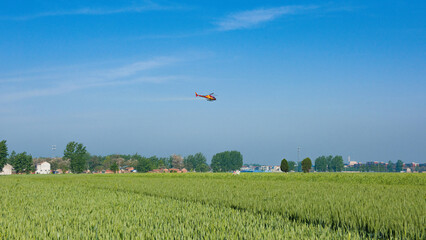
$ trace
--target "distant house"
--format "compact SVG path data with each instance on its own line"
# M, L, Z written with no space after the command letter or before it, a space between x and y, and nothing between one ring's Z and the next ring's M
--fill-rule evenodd
M46 162L42 162L42 163L36 165L36 172L34 173L39 174L50 174L51 167L50 163Z
M358 164L358 162L354 161L349 161L349 166L352 167Z
M270 171L275 172L282 172L280 166L273 166L272 170Z
M55 174L63 174L63 173L62 169L58 169L53 172Z
M184 168L180 171L183 173L187 173L188 172L186 168Z
M169 171L169 169L161 168L159 169L154 169L151 171L149 172L154 173L168 173Z
M8 164L6 164L3 168L1 173L0 171L0 175L11 175L12 173L13 168L12 165Z
M109 174L113 174L115 172L111 170L105 170L105 172L103 173Z

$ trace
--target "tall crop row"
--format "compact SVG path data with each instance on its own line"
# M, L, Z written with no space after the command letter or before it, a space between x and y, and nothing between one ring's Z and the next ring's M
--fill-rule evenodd
M118 183L108 182L114 178L103 179L97 183L110 189L88 187L92 184L91 177L74 176L66 181L60 181L55 177L28 177L2 178L0 187L2 204L0 211L0 239L176 239L322 239L354 239L359 239L357 234L344 231L334 231L326 227L295 223L285 220L278 214L262 214L238 210L229 207L150 196L129 191L121 191Z
M97 179L92 179L90 183L92 187L109 188L113 186L121 191L131 191L140 194L230 207L256 213L266 213L279 214L284 218L296 222L358 232L367 237L389 238L390 237L420 239L424 239L426 235L426 179L426 175L418 174L337 174L326 173L324 174L250 174L235 176L229 174L197 174L175 175L171 174L131 175L125 175L114 178L110 185L100 185ZM109 180L111 176L98 176L99 181Z
M418 174L245 174L238 176L227 174L123 174L116 175L15 176L0 177L0 194L1 200L0 217L0 239L53 239L134 238L138 239L161 238L208 238L291 239L344 239L373 238L425 239L426 184L424 175Z

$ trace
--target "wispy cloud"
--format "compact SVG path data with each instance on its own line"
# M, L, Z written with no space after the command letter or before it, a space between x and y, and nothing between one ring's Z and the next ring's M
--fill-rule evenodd
M146 71L154 69L168 66L184 60L172 57L159 57L144 61L139 61L119 67L90 70L76 75L69 75L69 71L59 75L53 68L49 71L40 73L31 77L23 78L15 78L20 82L19 87L23 82L28 81L36 82L47 87L32 88L28 87L23 87L16 89L16 85L11 80L12 78L4 79L0 78L0 81L3 85L3 92L0 92L0 102L10 102L25 99L37 97L58 95L80 90L94 88L113 86L136 84L145 82L148 83L160 83L170 81L185 79L185 76L173 75L149 76ZM55 72L55 78L47 77L51 75L51 72ZM6 87L7 85L11 86L8 90Z
M156 98L152 97L154 98L146 98L140 99L141 101L154 102L167 102L184 101L199 101L203 99L192 97L172 97Z
M316 8L316 6L281 6L283 7L269 8L262 8L253 10L245 11L234 13L229 15L223 19L215 23L219 31L225 31L251 28L257 26L262 23L274 20L284 15L295 14L300 13L305 10L312 9Z
M80 15L108 15L124 13L136 13L150 11L157 11L170 10L183 9L183 7L169 6L162 6L154 3L150 3L144 6L136 6L117 8L113 9L103 8L94 8L88 7L71 10L61 10L41 12L27 15L17 16L0 16L0 19L6 20L10 20L21 21L28 20L45 17L59 16Z
M151 60L138 62L109 71L105 73L107 77L115 78L124 77L130 76L142 71L160 67L174 63L179 61L179 59L171 57L159 57Z

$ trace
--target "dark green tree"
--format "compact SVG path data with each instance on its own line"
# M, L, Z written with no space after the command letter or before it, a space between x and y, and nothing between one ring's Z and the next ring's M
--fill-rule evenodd
M17 154L13 151L10 157L10 162L17 174L18 173L25 173L29 174L31 171L35 171L34 170L33 160L31 155L27 155L27 153L25 152Z
M73 173L82 173L86 170L87 166L87 162L86 158L87 158L86 152L87 154L86 147L82 145L84 144L78 143L73 141L68 143L65 150L64 151L64 159L69 159L70 161L70 168Z
M297 164L293 161L289 161L288 163L289 167L289 171L294 171L295 169L295 165Z
M145 173L150 171L154 169L151 160L145 157L142 157L138 162L137 167L136 165L136 170L141 173Z
M206 163L204 164L198 165L196 169L194 170L197 172L206 172L210 171L210 168L208 164Z
M8 154L8 150L6 142L6 140L2 140L1 142L0 140L0 170L1 172L3 168L5 164L6 166Z
M106 157L98 156L94 155L93 157L92 155L88 161L88 167L90 171L97 171L98 169L102 169L103 164L102 164L105 158Z
M162 168L168 168L168 158L160 157L162 158L159 158L158 164L159 166L157 167Z
M151 156L149 159L151 163L152 168L154 169L158 169L160 164L159 158L155 156Z
M321 156L317 158L316 157L315 164L315 170L318 172L326 172L328 170L327 161L327 157L325 156Z
M325 157L327 165L327 171L329 172L333 171L332 166L332 161L333 157L334 156L330 155L326 157Z
M395 170L397 172L401 172L403 169L403 164L402 160L398 160L396 163Z
M194 155L190 155L184 158L184 165L185 167L188 171L205 172L209 170L209 166L207 165L205 156L201 153L197 153Z
M206 172L210 170L209 166L208 166L206 157L201 153L196 153L194 156L196 164L195 171L198 172Z
M286 172L286 174L289 170L289 165L286 159L282 159L281 163L280 168L282 172Z
M184 158L184 167L189 171L194 171L196 165L194 156L193 155L189 155Z
M115 173L117 173L119 171L119 167L117 163L118 162L112 162L114 163L110 166L110 170L114 172Z
M230 171L238 170L242 167L243 163L243 157L241 153L237 151L230 151L230 158L231 162Z
M344 167L344 164L342 156L336 156L332 158L331 164L331 168L333 172L339 172L343 171Z
M302 164L301 162L303 172L308 173L310 170L312 166L312 163L310 158L305 158L302 162Z
M142 159L142 156L137 153L136 153L130 157L132 158L130 159L138 160L138 161Z
M237 151L226 151L224 152L218 153L213 156L211 164L211 167L214 172L224 172L233 171L241 168L243 163L243 157L241 153Z

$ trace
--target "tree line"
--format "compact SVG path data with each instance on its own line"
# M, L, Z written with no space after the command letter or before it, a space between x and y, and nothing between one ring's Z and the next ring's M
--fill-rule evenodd
M351 166L346 169L349 171L372 172L401 172L404 168L404 164L402 160L397 160L396 163L390 161L386 164L382 163L374 163L358 164ZM423 170L418 166L417 166L412 170L418 171Z
M8 164L12 165L16 172L17 173L29 173L35 170L32 156L27 154L26 152L18 153L14 152L13 150L8 159L8 154L8 146L7 148L6 140L2 140L1 142L0 140L0 172L6 164Z
M400 172L403 170L404 164L402 160L399 160L395 163L389 160L388 164L380 163L373 163L369 162L365 164L356 164L352 166L349 166L345 169L344 164L343 157L338 155L336 156L328 155L330 156L321 156L316 158L314 167L315 171L320 172L341 172L345 170L350 171L371 172ZM293 161L287 161L286 159L282 159L280 168L284 172L294 171L299 172L309 172L312 167L311 159L307 158L297 164ZM418 165L414 170L420 170Z
M34 168L35 164L45 161L50 162L52 170L61 169L64 173L69 170L73 173L82 173L88 170L92 172L98 172L109 169L116 172L123 167L132 167L141 173L152 171L153 169L166 168L172 168L181 169L185 168L189 171L202 172L206 172L210 171L217 172L224 172L237 170L241 168L243 163L243 158L241 153L237 151L227 151L215 154L211 161L211 165L207 165L207 159L202 153L198 153L184 157L175 154L168 157L159 157L155 156L147 157L142 156L137 153L132 155L115 154L106 156L96 155L92 155L87 151L85 146L81 143L72 141L67 144L62 158L52 158L34 159L25 152L17 154L13 151L9 157L6 140L0 141L0 171L6 163L11 164L17 173L29 173L35 170Z
M341 156L334 156L334 157L331 155L327 156L322 156L318 157L315 161L315 170L318 172L340 172L344 170L344 164L343 157Z
M296 162L292 161L288 161L284 158L281 162L280 167L281 171L286 172L292 171L308 173L311 170L312 166L312 162L310 158L306 158L300 162L296 165Z

